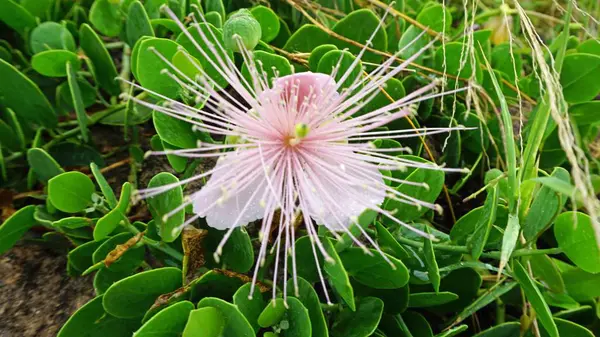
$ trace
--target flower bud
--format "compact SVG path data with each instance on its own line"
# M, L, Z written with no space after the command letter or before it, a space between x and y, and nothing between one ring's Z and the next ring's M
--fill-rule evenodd
M238 40L241 39L241 42L246 49L253 50L258 43L261 37L262 31L259 23L247 9L241 9L233 15L223 24L223 32L225 47L236 52L241 52Z

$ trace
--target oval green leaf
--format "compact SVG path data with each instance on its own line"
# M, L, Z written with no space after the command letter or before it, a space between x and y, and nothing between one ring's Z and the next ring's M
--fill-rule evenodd
M407 284L409 279L409 275L408 270L401 261L391 256L384 253L386 258L391 262L386 261L380 253L373 249L369 250L371 255L366 254L361 248L356 247L349 248L340 253L339 255L348 274L361 283L376 289L393 289L400 288Z
M0 81L0 103L14 111L16 115L35 124L40 124L51 129L55 127L57 122L57 117L51 105L38 86L10 64L0 58L0 77L3 81Z
M38 179L44 183L46 183L52 178L64 172L64 171L56 161L47 152L40 148L32 148L27 151L27 160L30 167L35 173Z
M96 189L90 178L81 172L74 171L63 173L49 180L48 185L48 195L51 200L53 205L59 210L69 213L76 213L84 210L92 201L92 195Z
M217 298L205 298L198 303L198 309L209 307L213 307L219 310L222 316L224 323L224 327L220 336L225 337L254 337L255 335L254 330L242 313L238 310L236 306Z
M147 202L151 213L158 227L160 236L164 242L173 242L179 235L182 229L180 226L184 223L185 211L183 208L168 218L164 219L165 215L183 204L183 191L179 184L165 192L153 197L148 198ZM161 172L152 178L148 185L148 189L171 184L176 184L180 181L173 175L166 172Z
M68 320L58 333L57 337L71 337L75 336L82 337L104 337L108 336L115 337L130 337L139 326L139 320L126 320L117 318L110 315L105 312L102 304L103 300L103 296L98 296L83 306L72 316Z
M600 272L600 248L598 243L595 238L595 230L592 224L591 218L586 214L579 212L566 212L561 214L556 218L554 226L554 233L559 246L572 261L579 267L585 271L592 273L596 273Z
M106 292L103 299L103 306L108 313L116 317L125 318L131 318L142 317L147 309L148 310L159 296L173 291L181 287L182 283L182 274L180 269L169 267L145 271L121 280L113 284Z
M118 76L116 68L114 63L104 44L100 38L88 24L82 24L79 32L80 38L80 46L93 65L92 71L95 79L103 89L107 91L111 95L118 95L120 92L120 88L116 78Z
M172 305L160 311L149 320L138 330L133 335L133 337L180 337L186 327L186 326L190 313L194 308L193 302L183 301Z
M35 205L30 205L20 209L12 215L0 225L0 254L2 254L10 249L23 235L26 232L35 224L34 214L36 207Z
M375 331L382 316L384 306L383 301L378 298L372 297L366 297L361 299L357 306L356 311L353 312L346 310L339 315L333 325L331 333L331 337L368 337Z

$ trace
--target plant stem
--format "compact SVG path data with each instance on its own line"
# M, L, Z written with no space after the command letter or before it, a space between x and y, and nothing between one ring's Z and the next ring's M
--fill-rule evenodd
M559 254L563 252L560 248L552 248L548 249L522 249L514 250L511 256L514 257L549 254L552 255ZM471 250L465 246L450 245L440 244L433 244L434 251L435 250L450 252L464 254L470 254ZM401 237L396 237L396 239L399 243L407 245L418 248L423 248L423 244L424 243ZM494 259L499 260L501 259L501 251L493 251L485 253L487 252L482 253L481 257Z
M176 250L170 247L162 242L157 241L147 237L143 235L142 240L145 244L163 252L179 261L183 261L183 254ZM127 221L126 228L135 235L141 232L138 229Z
M158 242L145 236L142 239L146 244L152 247L165 253L170 256L179 261L183 261L183 254L176 250L166 245L162 242Z

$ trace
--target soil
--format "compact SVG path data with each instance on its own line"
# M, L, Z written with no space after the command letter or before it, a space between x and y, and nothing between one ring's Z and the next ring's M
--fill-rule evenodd
M66 268L67 259L64 254L58 255L54 252L34 244L23 244L14 247L6 253L0 256L0 337L54 337L69 317L80 307L94 297L94 292L92 284L93 276L72 278L67 275Z

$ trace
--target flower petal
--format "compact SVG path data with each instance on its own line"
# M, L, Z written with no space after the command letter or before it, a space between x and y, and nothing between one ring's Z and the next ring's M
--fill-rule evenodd
M217 162L216 169L237 161L233 166L216 171L194 199L194 213L201 216L206 217L207 224L211 227L221 230L245 225L263 217L265 212L264 201L268 186L264 175L260 172L251 177L252 173L244 177L239 173L244 172L244 166L249 164L243 161L239 161L236 152L232 152ZM236 185L243 180L248 185L240 190ZM215 206L209 207L220 198L222 198Z

